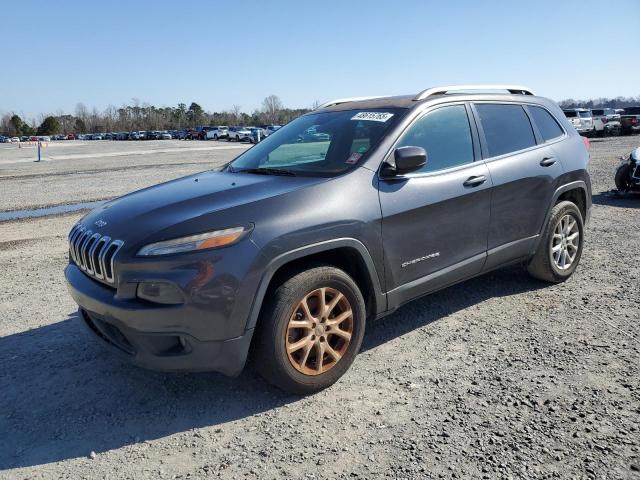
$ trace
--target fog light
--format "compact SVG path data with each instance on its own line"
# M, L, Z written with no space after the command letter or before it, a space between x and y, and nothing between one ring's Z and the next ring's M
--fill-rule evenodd
M137 291L137 297L151 302L163 304L178 304L183 303L183 297L180 291L172 284L164 282L143 282L138 284Z

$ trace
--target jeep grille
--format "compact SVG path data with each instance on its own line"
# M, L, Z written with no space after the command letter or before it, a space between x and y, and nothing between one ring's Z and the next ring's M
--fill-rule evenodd
M115 283L114 260L116 255L125 242L118 240L113 240L108 236L104 236L91 230L80 224L76 224L69 233L69 249L70 257L76 266L92 277L112 285Z

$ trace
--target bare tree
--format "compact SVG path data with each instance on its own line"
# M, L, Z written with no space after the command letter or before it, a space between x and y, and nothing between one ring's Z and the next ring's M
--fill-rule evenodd
M278 96L274 95L270 95L264 99L262 104L263 108L263 112L268 123L277 123L280 111L283 109L283 105L281 101Z
M241 106L236 104L235 103L232 107L231 112L233 119L233 123L237 125L242 117L241 112Z

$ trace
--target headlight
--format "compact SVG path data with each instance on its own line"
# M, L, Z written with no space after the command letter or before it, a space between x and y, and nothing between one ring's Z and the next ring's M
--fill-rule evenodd
M191 251L210 249L229 245L234 243L240 239L247 230L243 226L219 230L153 243L145 246L140 249L137 254L141 256L152 256L172 254Z

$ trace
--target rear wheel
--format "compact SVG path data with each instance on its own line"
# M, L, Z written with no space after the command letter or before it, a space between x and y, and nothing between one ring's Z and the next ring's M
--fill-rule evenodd
M584 241L584 230L581 212L575 204L569 201L562 201L553 207L550 218L546 227L538 249L528 266L528 272L535 278L549 282L558 283L565 281L573 274L580 260Z
M266 380L284 390L298 394L309 394L323 389L333 384L346 372L360 348L365 328L365 304L361 293L352 278L343 271L333 267L326 266L313 268L293 276L277 287L268 302L262 316L255 346L255 355L257 368Z

